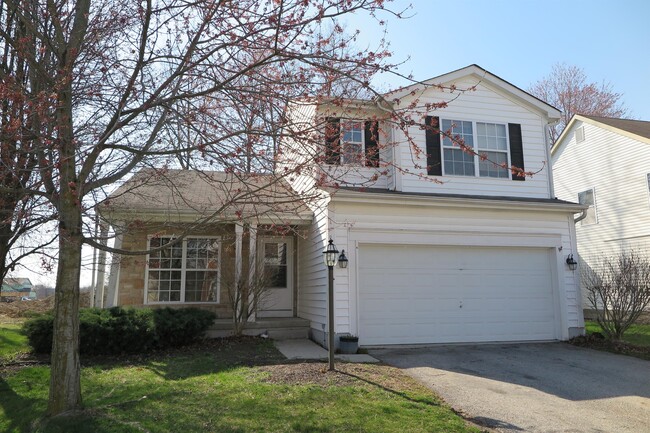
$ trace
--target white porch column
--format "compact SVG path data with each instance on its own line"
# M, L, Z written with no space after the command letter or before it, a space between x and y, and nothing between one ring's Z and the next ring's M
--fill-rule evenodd
M257 231L257 225L252 222L249 226L249 282L253 282L256 277L257 255L256 247ZM251 295L249 291L248 304L250 313L248 321L253 322L256 320L255 315L256 304L255 303L255 299L251 299ZM254 283L250 285L254 287Z
M96 285L94 289L95 296L94 299L94 306L100 308L104 308L104 291L106 271L106 252L104 249L100 249L98 255L97 272ZM107 224L101 224L100 237L100 242L103 246L107 246L108 228Z
M238 285L242 275L242 245L243 229L243 225L239 224L235 224L235 233L236 237L235 242L235 267L236 265L235 274L235 280Z
M119 305L118 304L119 294L120 260L120 256L115 253L112 256L110 272L109 276L108 295L106 305L107 308ZM114 248L119 249L122 247L122 234L116 234L114 244Z
M235 315L238 316L241 309L240 286L240 282L242 275L242 248L243 226L242 224L236 224L235 229L235 289L234 289L237 296L237 301L235 304Z

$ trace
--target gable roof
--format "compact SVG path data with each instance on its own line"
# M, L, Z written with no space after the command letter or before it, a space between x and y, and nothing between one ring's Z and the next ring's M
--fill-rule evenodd
M475 64L466 67L413 84L387 93L383 95L388 101L399 99L413 93L423 92L430 86L439 84L443 84L455 81L467 76L474 76L479 82L483 81L498 87L519 101L530 107L542 112L551 120L559 120L561 111L551 105L481 67Z
M650 121L646 121L605 117L575 114L564 128L551 150L551 154L554 154L564 141L568 133L577 121L581 121L610 131L645 143L650 144Z
M278 221L297 223L311 221L312 214L306 204L292 189L285 179L269 174L240 174L211 171L168 169L143 169L136 173L114 192L110 195L106 205L102 206L102 215L111 221L152 219L157 220L161 218L167 219L198 220L212 216L211 222L230 220L269 218Z

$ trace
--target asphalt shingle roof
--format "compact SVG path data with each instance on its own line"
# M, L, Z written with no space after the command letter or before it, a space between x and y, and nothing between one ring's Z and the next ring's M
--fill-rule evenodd
M650 139L650 121L646 121L614 118L585 115L581 115L584 117L610 126L619 129Z

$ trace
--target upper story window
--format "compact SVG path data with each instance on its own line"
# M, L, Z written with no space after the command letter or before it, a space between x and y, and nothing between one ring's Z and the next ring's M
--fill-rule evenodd
M510 178L510 172L506 167L510 167L507 129L505 124L501 124L441 119L443 162L443 174L448 175L489 177L498 178ZM462 149L454 141L460 141L479 155L473 154ZM449 132L453 139L446 135Z
M219 302L218 280L219 274L219 239L213 238L187 238L178 243L148 255L146 274L146 303L171 302ZM149 248L157 248L172 241L172 237L149 238Z
M509 178L509 170L502 166L509 166L508 155L508 142L506 130L506 125L502 124L482 123L477 121L477 147L479 154L484 154L487 159L479 161L479 175L484 177Z
M475 164L473 155L461 149L447 136L443 136L442 142L443 150L444 173L448 175L475 176ZM463 141L465 145L472 148L474 147L473 130L472 122L442 119L442 131L450 131L453 137Z
M425 116L425 121L421 128L425 130L425 136L427 163L427 174L432 176L451 175L502 178L510 178L516 181L526 181L525 174L522 129L520 124L512 123L505 124L442 119L436 116ZM453 140L445 135L448 131L457 140L462 140L476 155L471 152L466 152L454 144ZM515 166L518 170L510 170Z
M581 225L597 224L597 218L595 198L595 193L593 188L582 192L578 193L578 201L580 204L589 205L589 207L586 212L586 217L581 221Z
M364 160L364 126L362 122L358 121L340 121L342 142L341 147L341 164L362 164Z
M364 165L368 167L379 167L378 130L378 122L335 118L328 118L326 124L325 133L326 149L326 163L333 165Z

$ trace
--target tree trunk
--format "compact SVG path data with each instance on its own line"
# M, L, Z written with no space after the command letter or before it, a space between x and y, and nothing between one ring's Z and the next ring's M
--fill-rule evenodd
M68 203L61 206L59 252L55 300L53 344L52 348L50 390L48 408L48 414L52 416L81 408L81 396L79 346L79 283L81 263L81 247L82 237L80 208L72 203Z

